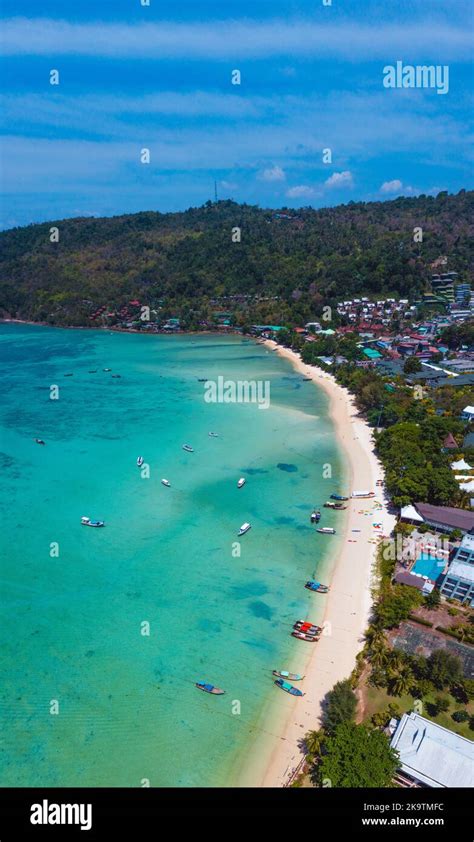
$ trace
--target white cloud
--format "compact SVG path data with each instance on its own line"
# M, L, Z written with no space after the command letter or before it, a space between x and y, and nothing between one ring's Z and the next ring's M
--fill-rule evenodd
M398 193L400 194L403 190L403 185L401 181L397 179L391 181L387 181L382 184L380 188L380 192L385 193Z
M274 167L266 169L261 173L259 177L262 180L269 182L282 181L286 180L286 175L283 169L276 165Z
M433 22L428 18L400 24L354 24L350 22L318 25L310 20L224 20L201 23L191 22L167 22L134 24L101 22L81 23L54 19L17 17L5 20L2 27L2 47L4 55L99 55L105 57L133 57L157 60L180 58L229 59L233 56L263 58L271 56L293 55L318 58L345 57L350 60L376 58L386 61L387 55L431 58L445 61L451 58L458 61L470 60L471 38L470 27L461 23Z
M352 175L350 171L345 171L341 172L336 172L325 181L325 186L329 188L349 187L353 186L353 180Z
M239 187L237 183L224 180L223 180L219 182L220 186L225 190L235 190Z
M298 185L287 190L286 195L289 198L309 198L315 196L315 190L311 187L307 185Z

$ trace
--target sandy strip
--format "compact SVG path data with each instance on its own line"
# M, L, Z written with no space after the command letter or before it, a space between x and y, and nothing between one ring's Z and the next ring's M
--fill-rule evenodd
M389 535L395 524L395 517L388 512L384 504L381 487L376 487L376 482L383 479L383 469L373 451L372 431L364 420L358 417L353 398L347 390L336 383L334 377L315 367L304 364L298 354L267 340L267 347L289 360L298 372L311 379L329 395L330 413L341 446L347 459L350 484L348 491L368 489L376 492L375 498L349 501L346 513L345 533L338 545L340 549L334 567L330 593L326 600L324 621L331 624L330 634L321 637L316 645L300 643L310 650L304 681L298 684L306 694L303 698L289 699L288 718L267 765L251 782L251 786L280 787L286 784L303 759L298 743L307 731L320 727L321 702L335 683L348 677L356 664L356 656L363 646L363 636L369 621L377 534ZM332 541L331 536L321 536L321 540ZM373 523L381 523L381 529L374 528Z

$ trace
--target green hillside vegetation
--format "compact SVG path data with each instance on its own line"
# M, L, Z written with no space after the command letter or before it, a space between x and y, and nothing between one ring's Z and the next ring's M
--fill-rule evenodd
M147 212L110 218L81 218L37 224L0 233L0 315L64 325L88 325L92 307L115 308L135 298L157 310L159 318L182 317L187 328L197 328L201 319L213 319L216 301L237 295L230 305L237 325L255 321L294 326L321 315L323 306L359 293L420 297L431 275L430 264L442 255L449 257L449 269L458 271L461 279L467 279L474 253L473 192L462 191L456 195L421 196L385 202L351 203L334 208L289 210L290 219L276 218L276 212L224 200L180 213ZM423 227L423 243L413 242L413 228ZM59 243L50 243L50 227L59 228ZM232 242L232 229L241 228L241 242Z

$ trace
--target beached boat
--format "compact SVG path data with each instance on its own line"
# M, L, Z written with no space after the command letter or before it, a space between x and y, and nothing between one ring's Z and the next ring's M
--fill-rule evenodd
M293 673L283 670L273 670L273 675L280 678L286 679L290 681L296 681L303 680L304 676L299 674Z
M139 456L137 459L136 463L138 467L141 467L143 465L144 459L142 456Z
M349 499L349 497L341 495L335 494L331 494L330 497L332 500L343 501L348 501Z
M322 632L322 628L318 626L311 624L302 623L300 622L293 625L294 630L302 632L313 635L320 635Z
M39 438L35 438L34 440L37 444L41 445L45 445L45 441Z
M329 508L335 510L346 510L344 509L348 508L341 503L338 503L331 501L327 501L324 503L324 507Z
M357 499L362 499L371 498L375 496L375 492L369 491L353 491L351 497Z
M87 526L97 528L106 526L104 521L96 520L92 520L88 517L82 517L81 520L81 524Z
M320 518L321 518L321 514L319 510L314 510L311 514L310 519L312 524L313 523L319 522Z
M243 535L251 529L251 524L249 523L244 523L240 528L238 534L238 536L242 536Z
M334 528L330 527L322 527L315 530L319 533L324 534L335 534L336 530Z
M320 583L313 580L308 580L305 585L305 588L318 593L327 593L329 590L329 586Z
M167 479L162 479L161 482L164 486L169 487L170 487L171 484L170 483Z
M245 478L241 478L238 480L237 487L239 488L244 487L242 486L246 483L246 479Z
M211 684L203 682L196 682L195 685L197 688L205 692L215 695L221 695L225 694L225 691Z
M310 635L306 633L295 630L291 632L291 636L304 641L314 643L318 641L318 637L313 635Z
M305 694L297 688L293 687L290 683L282 679L277 679L274 683L277 687L294 696L302 696Z
M194 451L193 447L187 444L184 444L182 447L182 449L188 452L194 452Z

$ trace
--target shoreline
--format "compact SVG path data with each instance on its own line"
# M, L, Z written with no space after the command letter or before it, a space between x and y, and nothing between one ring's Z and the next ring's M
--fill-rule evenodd
M345 516L344 530L332 569L329 594L325 601L323 623L330 623L330 634L322 636L309 654L302 688L306 694L303 698L291 699L280 738L274 746L264 768L254 772L250 769L241 777L253 779L247 785L258 787L283 787L288 785L302 766L304 758L298 744L307 732L320 728L321 705L324 698L336 683L349 677L356 664L356 657L362 648L364 635L370 621L374 580L374 566L378 535L389 535L397 519L388 512L383 496L383 488L376 485L377 480L384 480L384 471L374 451L371 430L364 418L360 417L348 390L338 384L333 376L303 362L297 353L281 346L272 340L265 340L265 345L292 363L295 370L307 377L324 390L329 399L329 413L334 426L339 445L347 461L347 474L350 484L348 495L357 488L375 491L375 498L349 500ZM381 523L383 528L375 529L373 522Z

